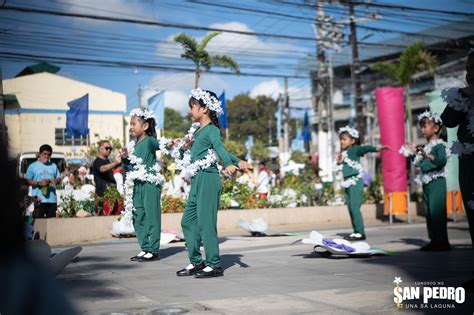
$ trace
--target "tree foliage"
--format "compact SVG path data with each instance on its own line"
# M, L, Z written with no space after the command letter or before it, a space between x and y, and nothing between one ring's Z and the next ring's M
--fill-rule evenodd
M232 70L239 74L240 70L239 65L232 57L224 55L217 55L211 56L205 49L209 41L220 34L220 32L210 32L199 43L192 37L184 33L181 33L174 37L174 41L182 45L184 52L180 57L193 61L195 65L195 88L199 87L199 80L202 72L206 72L210 70L213 65L231 69Z
M184 117L177 111L173 109L169 108L165 108L164 129L164 136L169 138L173 138L182 137L187 131L191 127L191 122L188 117Z

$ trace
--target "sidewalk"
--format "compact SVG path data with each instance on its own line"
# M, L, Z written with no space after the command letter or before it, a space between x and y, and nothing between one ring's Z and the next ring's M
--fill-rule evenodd
M448 252L428 253L417 250L427 239L425 224L402 224L386 225L367 228L368 241L373 247L382 248L391 252L390 256L365 258L323 258L313 253L312 247L295 241L308 235L309 231L299 232L294 236L272 237L227 236L221 238L221 255L225 272L225 277L211 279L177 278L174 272L188 264L183 242L162 247L160 261L145 263L130 262L128 258L138 251L135 239L117 240L84 245L79 261L68 266L59 277L70 291L70 297L79 310L87 314L178 314L180 309L188 314L362 314L366 313L387 314L414 312L431 313L437 309L419 310L397 310L394 301L394 277L402 277L402 286L413 286L415 281L444 282L445 286L457 286L470 277L474 267L474 252L471 248L466 223L449 223L449 237L454 250ZM465 303L455 309L441 309L443 313L463 314L470 307ZM319 232L332 237L349 230L331 229Z

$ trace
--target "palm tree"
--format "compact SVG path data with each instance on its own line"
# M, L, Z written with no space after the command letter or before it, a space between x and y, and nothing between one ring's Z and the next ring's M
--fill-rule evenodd
M414 76L419 73L427 71L433 75L437 64L437 57L425 50L423 43L419 42L409 46L401 53L398 65L387 62L378 62L372 66L372 70L383 72L400 85L403 86L405 94L407 98L407 106L409 125L410 142L413 143L413 131L412 133L413 120L411 107L410 84L415 80Z
M211 39L222 33L220 32L211 32L204 37L198 45L197 41L194 38L184 33L182 33L174 37L174 42L181 44L184 49L184 53L180 56L183 58L192 60L195 64L195 88L197 88L199 84L199 80L202 72L207 72L214 65L234 70L239 75L239 64L231 57L224 55L215 55L211 56L205 49L206 46Z

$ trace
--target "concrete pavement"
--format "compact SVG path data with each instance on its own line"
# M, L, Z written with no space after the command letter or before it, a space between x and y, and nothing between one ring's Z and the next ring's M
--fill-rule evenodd
M365 258L323 258L313 252L312 247L295 241L308 235L310 231L298 232L293 236L271 237L227 236L221 238L220 246L225 276L211 279L177 278L175 271L188 264L184 243L174 243L162 247L160 261L146 263L130 262L129 257L137 253L138 249L135 239L124 239L84 245L78 262L70 264L59 277L68 290L70 298L81 312L88 314L174 314L180 313L195 314L373 314L432 313L436 311L458 314L473 314L473 307L466 302L460 305L445 301L434 301L425 309L397 309L394 302L394 277L401 277L403 286L415 286L421 282L435 282L442 286L458 286L470 277L474 269L474 252L471 248L466 222L449 223L449 237L454 249L449 252L419 252L419 247L427 242L426 228L424 224L400 224L371 227L367 229L368 241L372 246L390 251L390 256ZM334 237L349 230L332 230L319 231L325 235ZM470 294L465 298L474 300Z

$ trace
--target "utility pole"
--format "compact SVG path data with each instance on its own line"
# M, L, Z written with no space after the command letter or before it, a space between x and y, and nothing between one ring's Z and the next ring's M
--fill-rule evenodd
M329 135L331 126L328 120L329 110L329 80L328 71L326 63L326 55L325 55L329 30L331 23L324 15L323 1L317 1L315 5L317 9L315 24L314 24L317 41L316 47L317 51L317 71L314 79L313 94L313 106L314 112L317 116L317 129L318 139L317 143L318 161L320 170L319 174L324 181L333 181L332 164L333 159Z
M284 79L285 92L284 90L284 101L283 99L284 105L284 152L287 153L289 152L289 122L290 118L289 109L289 104L288 83L288 79L286 76Z
M360 63L357 42L357 38L355 16L354 4L348 0L350 23L350 29L351 31L350 40L352 51L351 77L352 81L353 106L356 110L356 114L357 126L360 133L360 140L363 141L365 135L366 127L366 122L365 118L364 105L362 97L362 92L360 78Z
M138 105L139 108L142 108L142 88L140 84L139 84L137 89Z

